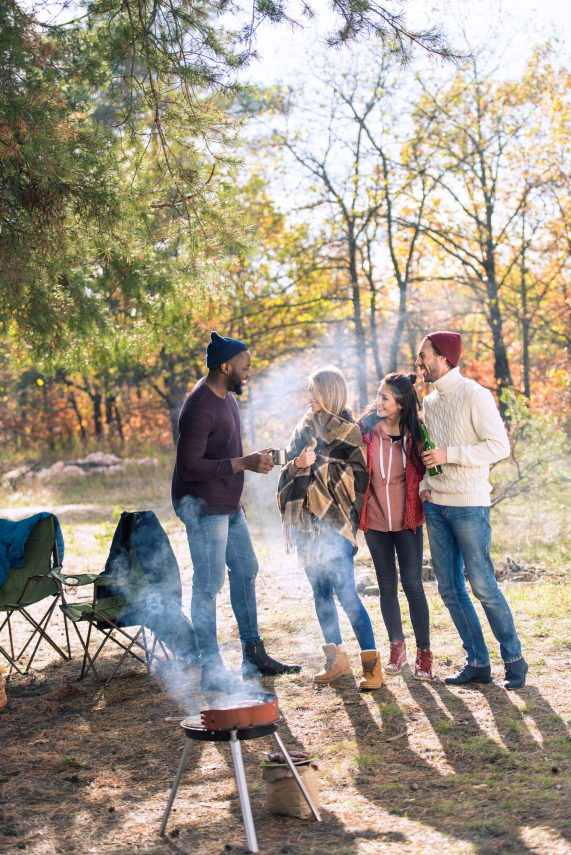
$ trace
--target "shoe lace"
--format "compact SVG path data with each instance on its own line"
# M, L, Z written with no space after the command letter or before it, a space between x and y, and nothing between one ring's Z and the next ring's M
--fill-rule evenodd
M430 650L424 650L419 648L417 651L416 662L415 664L417 668L424 672L429 672L431 668L432 662L432 654Z
M395 665L399 664L402 653L402 645L398 644L392 643L390 649L389 664Z

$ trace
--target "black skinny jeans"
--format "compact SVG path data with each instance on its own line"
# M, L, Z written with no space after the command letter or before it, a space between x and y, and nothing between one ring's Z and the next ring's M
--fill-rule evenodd
M404 640L398 594L398 577L395 556L397 556L402 586L409 605L410 615L417 646L424 649L430 648L429 614L428 605L422 582L423 526L418 526L416 531L408 530L385 532L370 530L365 533L365 538L372 557L379 585L381 611L390 642Z

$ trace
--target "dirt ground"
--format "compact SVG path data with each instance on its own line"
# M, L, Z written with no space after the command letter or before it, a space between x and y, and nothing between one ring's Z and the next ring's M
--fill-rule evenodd
M507 693L501 687L502 667L492 638L494 683L479 688L449 689L441 679L462 661L460 643L432 583L428 583L437 679L430 685L414 681L408 666L402 676L387 678L381 690L363 696L350 678L328 687L315 688L310 677L321 665L320 639L308 585L293 559L283 553L277 530L252 526L261 566L258 587L259 623L269 651L285 660L303 662L302 673L265 683L278 694L283 720L278 729L288 747L308 750L319 760L322 823L268 815L260 762L273 746L271 737L243 743L244 761L261 853L442 853L541 853L559 855L571 852L571 789L569 591L559 582L536 580L506 586L531 665L528 685L521 692ZM44 643L31 674L9 679L9 707L0 717L0 852L38 855L78 853L169 855L247 852L228 745L194 742L164 840L157 833L184 742L179 719L203 707L197 668L185 672L162 669L148 677L143 666L128 664L107 688L90 677L79 683L79 644L74 643L74 660L65 663ZM92 505L57 508L66 538L66 572L102 569L114 524L105 508ZM223 654L229 667L239 667L239 646L226 586L219 598L219 625ZM165 506L158 509L180 563L188 602L190 566L183 529ZM386 654L387 642L375 597L364 600L373 615L379 645ZM350 629L343 624L357 674L358 651ZM102 671L106 673L117 656L108 652ZM62 623L58 615L55 635L62 639Z

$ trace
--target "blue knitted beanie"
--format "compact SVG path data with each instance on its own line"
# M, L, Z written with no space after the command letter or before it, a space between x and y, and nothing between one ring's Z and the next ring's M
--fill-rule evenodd
M211 331L211 339L206 350L206 364L208 368L214 368L229 360L239 353L248 349L248 347L245 342L234 338L221 336L214 331Z

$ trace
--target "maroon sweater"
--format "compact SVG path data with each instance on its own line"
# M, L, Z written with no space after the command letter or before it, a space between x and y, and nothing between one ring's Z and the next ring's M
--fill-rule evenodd
M244 481L244 472L233 474L230 459L243 456L240 428L240 418L238 406L232 394L228 393L225 398L221 398L212 391L202 378L196 385L186 400L180 412L176 462L172 482L172 501L176 504L187 495L199 500L198 504L199 512L204 515L233 514L239 507Z

